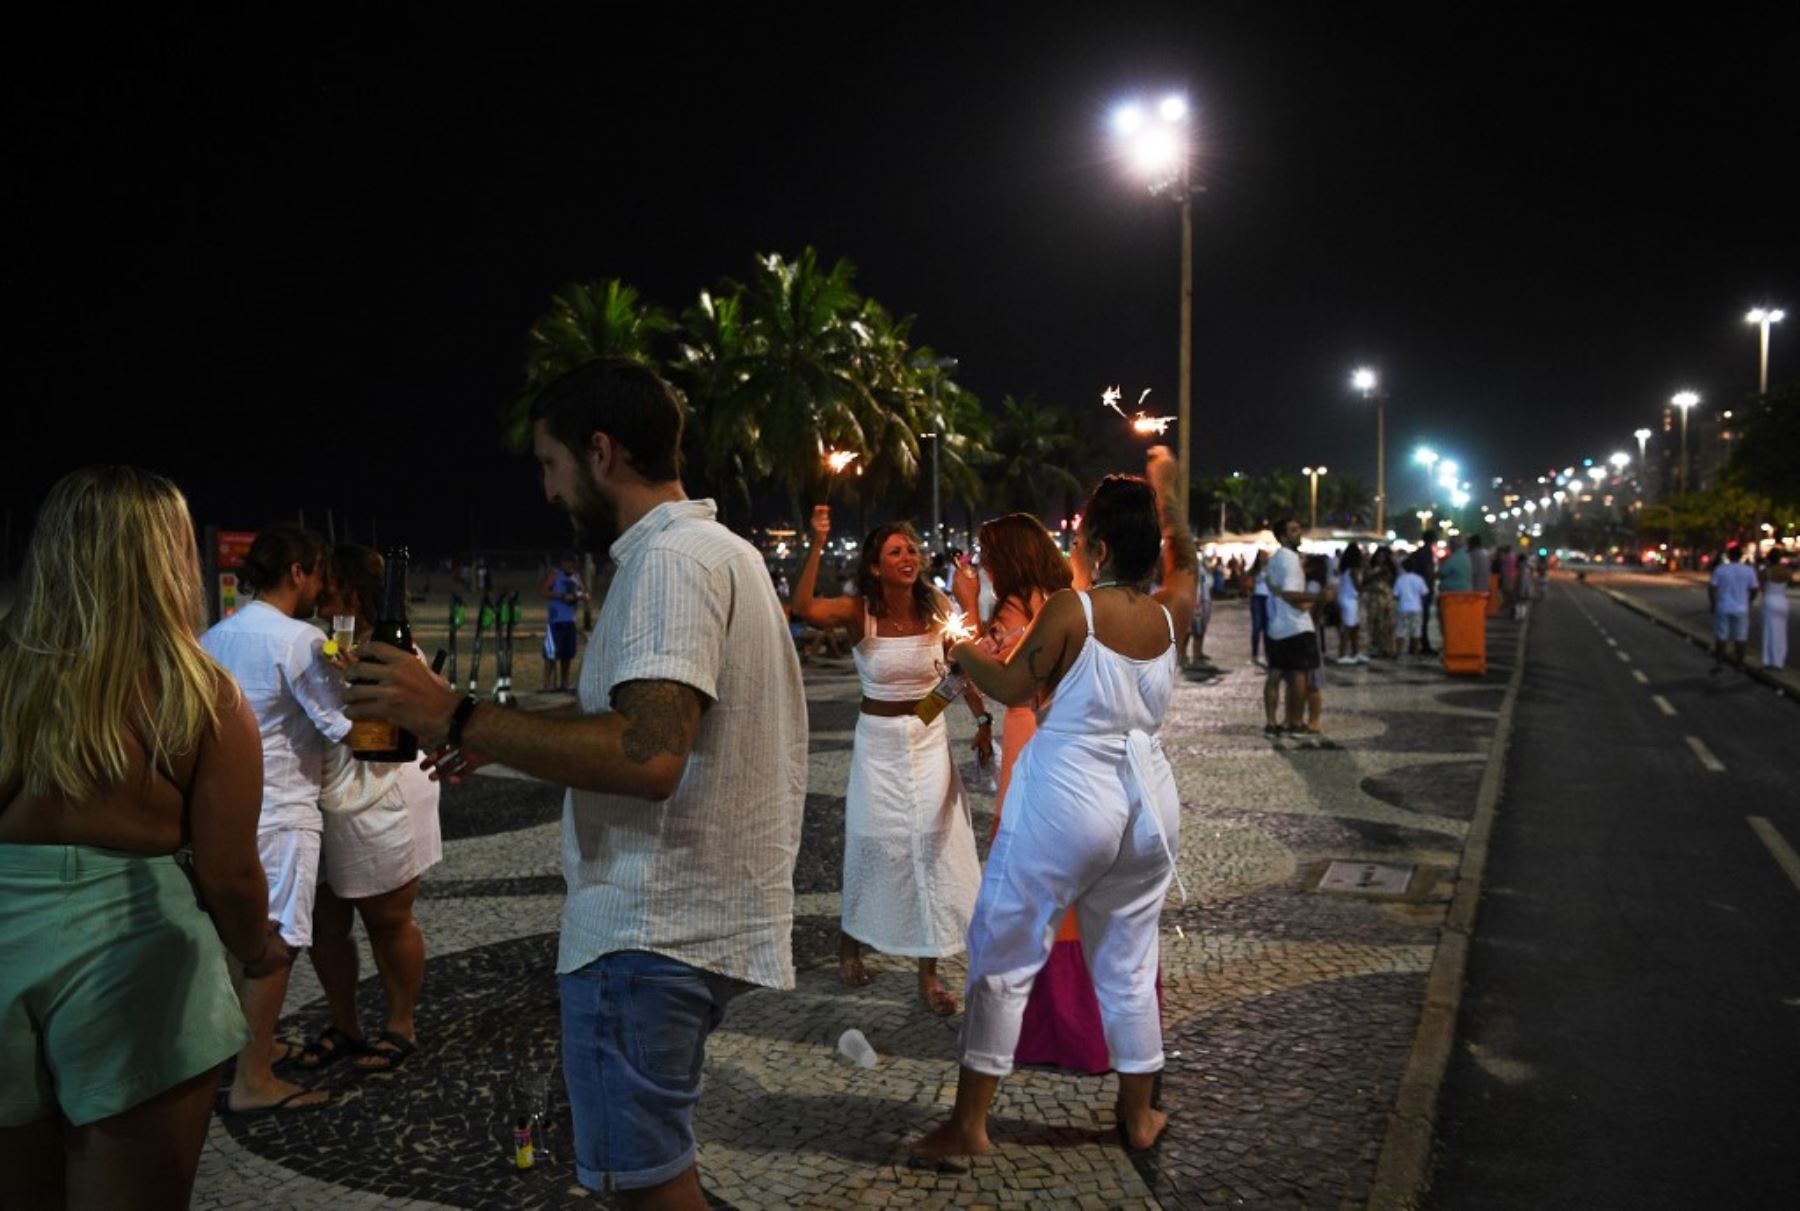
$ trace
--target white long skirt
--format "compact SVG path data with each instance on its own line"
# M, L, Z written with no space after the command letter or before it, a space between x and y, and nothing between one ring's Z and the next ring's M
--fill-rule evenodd
M963 952L980 882L980 868L964 791L952 759L945 723L941 717L926 726L913 715L892 718L861 714L857 723L847 794L841 925L846 934L887 954L916 957L940 957Z
M1762 622L1762 661L1765 668L1784 668L1787 660L1789 612L1785 584L1774 583L1768 587L1763 605Z

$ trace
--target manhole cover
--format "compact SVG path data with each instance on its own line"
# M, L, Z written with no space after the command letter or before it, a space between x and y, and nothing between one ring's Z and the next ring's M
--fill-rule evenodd
M1320 891L1399 896L1406 894L1416 867L1412 865L1403 865L1335 860L1330 862L1318 885Z

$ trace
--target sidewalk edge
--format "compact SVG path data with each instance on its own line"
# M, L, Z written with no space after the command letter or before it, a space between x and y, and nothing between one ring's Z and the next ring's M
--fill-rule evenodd
M1372 1211L1413 1211L1428 1186L1438 1095L1452 1050L1491 833L1504 786L1516 704L1524 679L1527 643L1535 611L1528 611L1515 643L1514 666L1501 709L1458 872L1457 884L1434 956L1415 1037L1388 1121L1367 1206Z
M1673 619L1660 610L1625 593L1605 585L1582 580L1582 585L1607 596L1623 607L1686 640L1703 651L1710 652L1713 644L1712 636ZM1759 665L1751 665L1747 661L1738 671L1777 691L1792 701L1800 702L1800 681L1785 672L1780 674L1772 673Z

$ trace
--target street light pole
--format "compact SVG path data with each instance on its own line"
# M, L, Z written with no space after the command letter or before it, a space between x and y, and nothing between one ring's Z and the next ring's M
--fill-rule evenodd
M1768 388L1768 366L1770 342L1770 325L1785 319L1785 313L1778 309L1755 308L1746 315L1746 321L1760 326L1759 394L1766 395Z
M940 453L945 425L939 406L939 380L943 372L956 370L960 362L954 356L934 359L915 359L911 364L918 369L927 369L932 372L931 391L933 431L919 436L932 438L932 525L930 549L936 553L943 550L940 508Z
M1689 410L1699 402L1699 396L1691 391L1681 391L1670 401L1681 410L1681 423L1679 482L1681 495L1686 495L1688 491L1688 445L1687 438Z
M1377 481L1376 502L1377 510L1375 530L1378 536L1385 536L1385 431L1384 398L1379 390L1377 376L1370 368L1357 369L1353 376L1353 385L1362 392L1365 400L1371 400L1376 404L1377 418Z
M1318 526L1317 514L1318 500L1318 479L1327 473L1327 467L1321 466L1316 468L1310 467L1303 467L1303 474L1310 477L1311 519L1309 530L1317 531Z
M1178 417L1179 434L1178 447L1179 472L1177 497L1180 525L1187 526L1190 485L1193 465L1191 459L1192 414L1191 395L1193 318L1192 192L1187 161L1184 154L1180 178L1181 252L1179 390ZM1766 361L1767 330L1765 325L1764 336Z

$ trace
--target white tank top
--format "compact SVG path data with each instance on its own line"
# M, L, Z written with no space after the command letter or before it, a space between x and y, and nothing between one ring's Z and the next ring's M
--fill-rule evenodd
M881 701L916 701L931 693L946 672L941 634L935 628L919 636L885 637L876 635L876 620L864 605L864 636L851 650L864 698Z
M1103 644L1094 634L1091 602L1087 591L1077 591L1088 626L1085 643L1056 688L1055 693L1040 722L1039 730L1089 736L1137 731L1153 734L1159 730L1171 698L1175 671L1175 642L1172 615L1163 607L1171 645L1159 656L1141 660L1128 657Z

